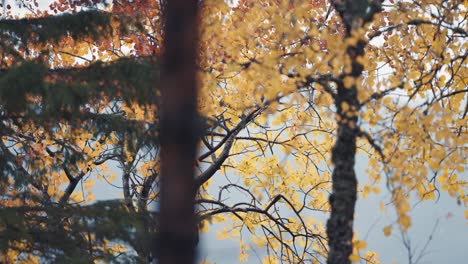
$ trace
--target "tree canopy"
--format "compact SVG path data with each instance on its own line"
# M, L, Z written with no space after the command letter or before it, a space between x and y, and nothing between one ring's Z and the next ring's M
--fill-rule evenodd
M411 199L434 200L444 191L463 207L468 221L466 165L468 142L467 3L459 0L437 1L263 0L216 1L199 1L197 63L199 145L195 165L195 213L199 232L206 232L212 224L220 228L218 239L230 238L240 242L240 262L246 261L254 249L264 250L260 257L264 263L348 263L353 262L378 263L378 253L366 250L366 243L352 232L356 197L365 198L379 192L388 192L390 198L381 206L395 209L397 219L381 231L388 237L394 228L407 232L411 225ZM148 262L157 257L150 242L159 231L161 145L160 114L166 103L159 88L167 76L161 69L163 53L171 48L164 46L165 1L136 0L132 1L60 0L42 8L35 0L24 0L11 3L4 2L0 31L2 58L0 64L0 171L0 262L77 261ZM96 181L113 185L123 198L119 200L95 201ZM358 182L354 168L357 155L365 157L367 170L365 182ZM318 214L329 217L327 224L317 220Z

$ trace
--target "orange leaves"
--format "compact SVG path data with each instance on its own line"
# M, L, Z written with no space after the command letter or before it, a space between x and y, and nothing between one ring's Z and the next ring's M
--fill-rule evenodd
M21 263L25 263L38 264L40 263L40 257L31 254L31 255L26 254L22 251L26 251L29 245L27 243L21 242L10 242L10 243L7 248L6 252L2 252L0 256L0 262L5 263L18 263L18 260L21 260Z
M27 156L23 155L17 155L15 159L15 160L17 164L17 165L22 166L23 166L23 162L25 161L25 157Z

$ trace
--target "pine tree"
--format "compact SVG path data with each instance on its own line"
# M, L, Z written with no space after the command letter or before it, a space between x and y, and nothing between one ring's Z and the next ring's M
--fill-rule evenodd
M159 173L150 168L157 163L158 144L155 138L157 124L153 113L141 115L143 109L154 109L157 99L153 88L159 85L158 62L154 50L159 46L152 41L135 49L149 49L134 55L125 51L136 43L133 39L149 35L149 27L143 25L140 10L145 10L143 3L135 10L130 3L115 3L111 6L101 1L63 1L51 4L47 12L34 7L37 2L22 2L12 9L27 8L34 13L22 18L14 17L9 4L5 8L7 18L0 21L1 52L0 99L2 140L0 153L2 209L0 221L2 262L8 263L23 260L66 262L91 262L95 260L150 261L153 257L151 242L155 227L154 215L147 207L153 198L152 187ZM97 175L111 181L106 164L111 161L119 163L123 171L124 200L106 201L89 204L93 199L91 191L94 181L89 175ZM144 156L138 151L148 153L144 158L150 173L137 184L130 179L130 171L136 159ZM141 106L131 117L122 109L130 109L134 104ZM158 3L152 3L156 6L146 6L147 11L159 12ZM60 13L51 16L48 12ZM154 17L152 23L160 18Z

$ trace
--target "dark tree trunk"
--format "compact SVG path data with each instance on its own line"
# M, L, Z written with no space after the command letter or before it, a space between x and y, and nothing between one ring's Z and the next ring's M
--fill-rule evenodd
M332 193L329 199L331 207L331 215L327 223L327 233L329 241L329 247L328 264L343 264L350 263L349 257L352 252L353 222L355 205L357 197L357 180L354 170L357 134L349 122L356 124L357 118L342 119L338 125L338 133L336 141L332 151L332 160L334 165L334 169L332 175ZM344 88L340 88L341 92L337 94L337 102L344 102L349 103L356 100L356 93L355 88L347 91L343 91Z
M163 64L161 73L162 87L160 105L160 137L162 168L161 191L158 244L156 248L160 263L164 264L175 263L194 263L196 254L197 232L194 210L194 198L195 194L194 181L194 170L198 133L196 106L197 106L196 69L195 64L197 41L197 0L170 0L165 7L165 35Z
M332 193L329 198L331 209L331 214L327 224L327 233L329 241L329 252L327 262L329 264L347 264L352 262L349 259L353 249L352 245L354 213L357 196L357 178L354 170L356 150L356 140L359 134L359 130L357 126L359 106L358 96L358 92L355 85L346 88L341 81L337 83L338 87L335 97L335 105L337 109L338 124L337 137L335 144L332 150L332 161L334 165L334 169L332 175ZM334 0L332 3L339 14L345 27L345 38L350 38L353 30L372 20L373 15L380 11L381 1L375 0L370 2L367 0ZM356 59L364 54L364 48L367 43L363 40L359 40L355 45L347 47L347 54L351 60L352 64L352 72L339 77L344 78L348 76L356 78L362 74L363 66Z

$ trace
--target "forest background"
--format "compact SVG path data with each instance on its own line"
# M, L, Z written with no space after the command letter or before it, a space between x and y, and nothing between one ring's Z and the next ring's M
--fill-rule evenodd
M200 92L199 109L203 116L203 129L198 168L200 189L197 197L200 232L207 232L211 223L218 239L232 238L240 248L235 258L256 263L261 259L266 262L323 261L327 254L325 224L330 208L327 202L333 168L331 157L338 125L351 131L358 140L357 166L359 202L364 209L357 214L352 261L377 262L376 247L394 239L410 263L425 262L440 248L447 248L447 235L454 246L450 246L450 260L461 262L463 242L456 240L466 234L466 172L466 17L466 2L456 1L383 2L381 6L374 6L378 1L367 2L371 16L343 21L351 7L340 6L341 1L241 1L234 3L203 1L200 5ZM157 95L152 89L158 81L154 68L162 48L161 4L157 1L112 2L88 1L61 1L39 8L39 1L3 2L2 39L2 190L4 209L2 244L6 261L36 261L41 258L66 259L78 254L94 259L147 259L153 257L146 245L136 244L130 227L143 213L143 224L150 217L158 197L159 167L157 137L154 133ZM115 190L122 192L123 202L91 203L96 200L117 198ZM100 230L99 225L117 217L122 220L111 228ZM392 260L386 248L378 250L384 264ZM102 213L110 208L115 214L100 219L95 210ZM73 245L88 245L84 252L74 252ZM13 13L19 6L26 17L22 20ZM358 91L359 96L349 102L348 91ZM50 16L62 12L78 12L74 15ZM57 221L64 225L62 230L54 230ZM74 228L83 235L69 236ZM51 236L44 240L38 239L37 234ZM25 232L10 233L15 227ZM207 242L215 239L209 232ZM418 209L425 220L419 221ZM382 216L374 216L380 209Z

